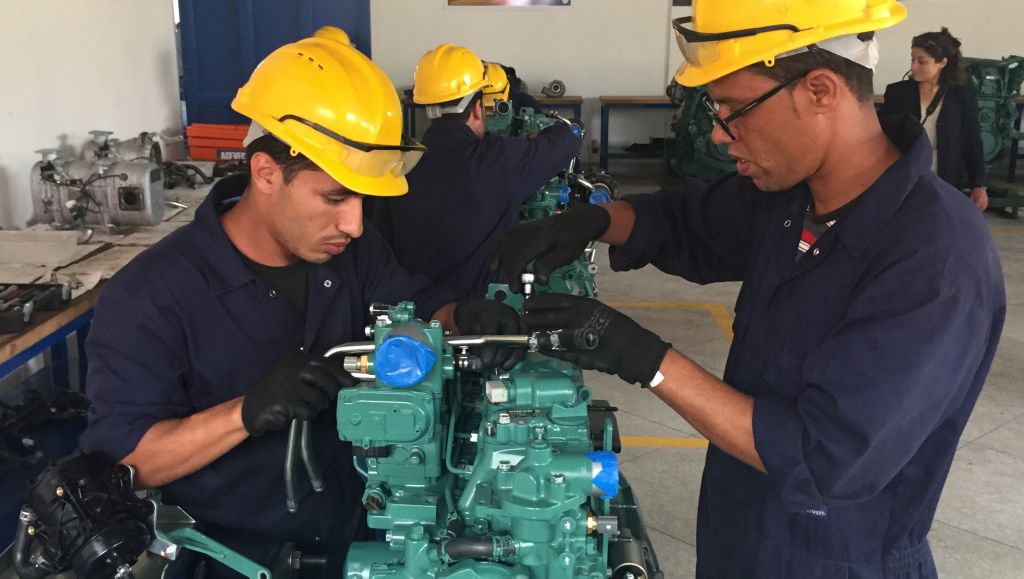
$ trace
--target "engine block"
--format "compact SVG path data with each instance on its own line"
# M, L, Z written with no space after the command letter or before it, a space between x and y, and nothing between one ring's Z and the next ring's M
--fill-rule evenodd
M345 366L367 381L363 386L340 391L336 420L340 439L352 442L358 468L367 480L363 497L370 528L386 531L385 543L356 543L349 549L345 577L370 579L483 577L512 579L605 578L612 569L629 569L637 579L659 572L650 544L632 550L613 548L616 541L631 543L646 535L638 518L619 517L618 510L637 511L629 491L621 498L617 457L612 451L615 425L611 415L593 420L591 390L584 385L579 368L533 351L509 373L477 371L468 347L488 338L445 338L439 323L415 321L411 302L386 309L379 308L371 342L338 346L327 355L346 355ZM632 528L620 533L621 519L632 520Z

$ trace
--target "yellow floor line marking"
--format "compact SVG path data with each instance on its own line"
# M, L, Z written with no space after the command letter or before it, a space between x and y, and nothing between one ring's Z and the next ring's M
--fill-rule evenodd
M990 232L994 235L1024 235L1024 228L1012 227L991 227Z
M663 447L686 448L707 448L708 444L707 438L699 437L645 437L621 436L621 442L623 447Z
M715 303L671 302L620 301L619 301L610 301L606 304L615 308L658 309L703 309L708 311L712 316L726 340L731 344L733 339L732 324L733 319L731 314L724 304Z

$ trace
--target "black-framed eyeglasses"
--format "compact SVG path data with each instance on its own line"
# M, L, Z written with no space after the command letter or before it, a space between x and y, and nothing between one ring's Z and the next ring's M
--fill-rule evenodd
M735 142L736 138L728 126L731 123L756 108L787 87L805 77L809 71L801 73L801 74L781 83L729 115L723 119L718 113L719 107L706 91L701 98L701 102L712 121L724 131L730 139Z

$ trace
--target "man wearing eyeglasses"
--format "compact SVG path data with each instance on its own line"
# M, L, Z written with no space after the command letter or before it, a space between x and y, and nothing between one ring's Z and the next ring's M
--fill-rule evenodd
M499 90L503 81L506 97L509 89L507 75L487 77L486 70L493 70L470 49L444 43L421 57L415 73L413 99L426 106L427 116L434 120L422 138L429 151L409 176L409 195L401 198L375 200L371 219L394 249L397 259L408 271L428 277L435 285L453 292L458 298L482 296L490 283L500 279L488 269L488 258L499 236L517 223L521 205L540 187L567 167L579 150L581 139L565 123L557 123L530 138L503 137L485 134L489 94Z
M451 295L405 273L375 230L363 224L362 196L398 196L407 193L406 173L423 153L422 145L402 141L400 103L393 85L379 68L351 46L323 32L271 52L236 95L231 107L254 121L246 146L250 173L218 181L190 223L138 257L108 283L98 303L87 346L89 365L87 392L94 406L80 444L86 451L133 466L139 488L161 488L164 503L181 506L204 525L206 533L269 568L281 543L295 542L303 552L320 552L332 556L325 577L338 577L350 541L365 538L365 516L360 503L363 484L353 468L351 447L338 441L332 409L339 389L357 384L336 359L321 358L328 347L362 339L369 304L414 300L420 318L441 320L446 329L488 333L522 333L519 314L503 305L485 300L451 303ZM283 476L287 430L293 419L309 420L316 459L325 477L325 491L315 494L307 477L296 476L297 513L287 512ZM506 366L517 362L511 351L480 352L486 363ZM207 565L206 578L238 576L221 565Z
M675 77L684 86L708 85L713 142L727 146L738 170L708 186L692 184L682 191L639 195L599 207L583 207L513 231L499 243L500 266L518 272L531 260L541 282L561 260L597 238L610 244L613 270L635 269L649 264L697 283L742 281L733 329L735 334L723 380L711 375L686 356L687 344L671 346L624 315L593 299L539 294L525 301L529 329L590 326L600 331L599 346L593 351L552 354L645 386L709 439L697 517L698 578L932 578L937 574L926 537L958 442L990 367L1004 320L1006 303L999 260L984 220L964 197L930 171L931 148L923 132L910 117L880 123L872 105L872 70L878 58L873 32L903 21L907 10L894 0L778 0L736 1L693 0L693 17L673 22L685 61Z

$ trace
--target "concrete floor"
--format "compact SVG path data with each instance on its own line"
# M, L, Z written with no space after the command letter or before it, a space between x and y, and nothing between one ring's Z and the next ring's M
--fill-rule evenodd
M987 219L1003 263L1009 307L1005 328L994 365L961 442L929 537L941 576L960 579L997 579L1024 578L1024 389L1020 384L1024 373L1024 222L989 214ZM625 446L621 458L623 470L636 491L667 579L693 578L695 565L695 529L698 489L704 460L704 448L651 446L657 444L694 445L695 430L653 395L600 373L588 373L587 382L598 398L606 398L619 408L618 419ZM623 311L670 342L713 373L722 376L730 341L720 322L730 319L740 284L732 283L699 286L648 267L636 272L612 273L607 266L606 252L601 251L598 281L601 300L608 302L631 302ZM657 181L646 177L658 171L657 165L611 167L623 194L658 189ZM671 441L643 440L638 437L669 437Z

